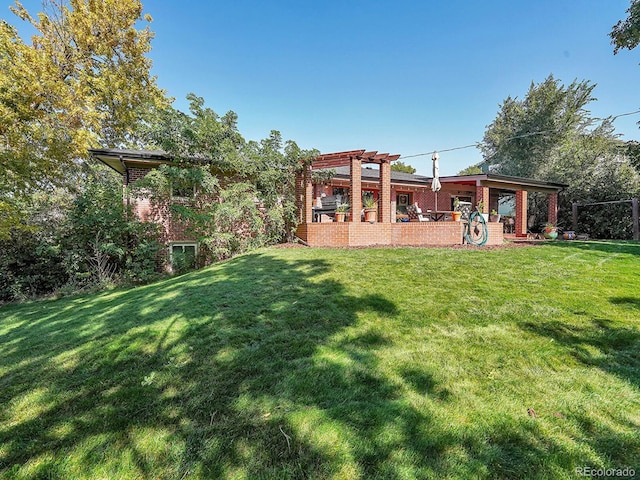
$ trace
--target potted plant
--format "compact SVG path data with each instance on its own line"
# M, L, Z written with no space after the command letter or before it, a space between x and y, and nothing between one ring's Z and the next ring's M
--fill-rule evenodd
M453 206L454 210L452 213L452 217L453 221L460 221L461 219L462 212L459 210L460 206L460 201L459 199L456 195L453 199Z
M335 215L337 223L338 222L345 222L346 215L350 208L349 204L347 203L342 203L336 207L336 211Z
M500 222L501 215L494 209L490 212L489 220L492 222Z
M543 235L546 239L550 239L554 240L556 239L558 235L557 228L553 223L546 223L543 229Z
M363 198L364 218L365 222L373 223L376 221L377 215L377 203L372 195L368 195Z
M484 213L484 200L483 202L482 200L478 202L476 206L476 210L481 214L484 219L485 223L486 222L489 220L489 214Z

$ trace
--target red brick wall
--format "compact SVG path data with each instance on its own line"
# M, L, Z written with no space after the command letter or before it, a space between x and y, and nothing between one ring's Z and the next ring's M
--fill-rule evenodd
M128 168L128 184L131 184L138 180L143 178L151 171L150 169L136 168ZM123 182L127 185L127 173L123 177Z
M490 190L489 187L481 186L476 186L476 204L477 206L481 200L484 203L483 208L481 213L489 213L490 203L490 198L489 194Z
M558 194L554 193L548 195L548 217L547 221L550 223L556 224L558 219Z
M155 205L147 198L133 198L129 197L128 201L130 202L133 212L141 221L158 223L161 227L161 242L165 244L178 241L196 241L193 237L186 232L186 226L172 218L167 206L161 205ZM142 168L128 168L128 174L123 175L123 184L131 184L145 177L151 170Z
M463 239L465 224L461 222L431 222L425 223L413 222L391 223L309 223L298 225L297 236L312 246L319 247L369 246L378 245L458 245L463 243ZM503 228L502 223L488 223L488 245L498 245L503 243Z
M302 173L297 173L295 179L295 204L297 212L297 218L298 222L305 222L304 214L304 210L305 190L304 177Z
M520 190L516 192L516 201L515 224L515 230L516 236L524 237L527 233L528 211L527 207L528 197L528 191Z

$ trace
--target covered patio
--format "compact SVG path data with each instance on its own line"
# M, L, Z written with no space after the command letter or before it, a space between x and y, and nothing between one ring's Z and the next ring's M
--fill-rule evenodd
M296 234L302 240L312 246L432 245L455 245L465 243L466 222L452 221L447 213L453 211L453 197L468 200L474 207L483 201L482 214L498 209L498 198L505 193L515 195L514 233L518 237L527 237L527 204L528 192L545 192L548 196L548 222L557 222L557 198L564 185L522 178L488 174L440 177L442 188L438 193L431 191L431 177L421 176L391 171L391 163L401 156L361 149L320 155L296 176L296 196L299 223ZM313 211L322 206L322 198L337 196L348 197L350 212L345 222L339 222L327 215L318 215ZM416 205L432 219L439 218L443 221L428 221L420 222L406 221L403 214L404 202ZM504 241L504 223L488 222L486 245L498 245ZM377 209L375 221L366 223L361 216L363 193L375 198ZM333 169L334 174L330 179L314 180L316 172L326 172Z

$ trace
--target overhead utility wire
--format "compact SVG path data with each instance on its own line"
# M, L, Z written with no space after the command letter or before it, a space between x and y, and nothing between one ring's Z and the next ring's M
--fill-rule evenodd
M463 146L455 147L447 149L437 150L431 151L429 152L411 155L401 156L402 159L431 155L436 152L448 152L452 151L465 149L479 146L484 142L476 142L476 143ZM507 138L503 141L508 141L516 139L523 138L531 136L544 134L551 133L552 130L533 132L512 137ZM611 121L624 116L634 115L640 113L640 109L635 111L621 114L611 117Z

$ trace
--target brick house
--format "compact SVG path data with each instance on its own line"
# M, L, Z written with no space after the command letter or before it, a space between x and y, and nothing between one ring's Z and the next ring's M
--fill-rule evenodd
M161 236L160 241L167 246L170 265L174 255L180 253L194 260L198 254L198 241L189 234L186 226L176 219L165 205L154 205L149 198L132 198L125 192L124 201L131 205L133 212L143 222L155 222L161 226ZM90 156L106 165L119 174L122 178L123 187L129 186L138 180L143 178L153 169L157 168L162 164L172 163L165 152L157 150L100 149L90 149ZM188 200L185 194L178 192L173 198L178 202Z
M355 150L321 155L296 178L296 198L299 215L298 237L312 246L421 245L451 245L464 243L465 223L452 221L448 215L453 209L454 197L473 205L483 202L483 214L499 208L500 198L512 197L515 208L511 226L516 237L527 237L527 192L542 192L548 195L548 222L557 223L558 194L567 185L530 179L485 173L474 175L440 177L441 190L436 193L431 190L431 178L423 176L391 171L390 164L401 156ZM337 195L349 198L352 214L346 223L339 223L314 215L314 206L322 204L322 198ZM364 222L360 214L363 195L371 195L377 202L377 219L375 223ZM436 222L405 222L406 207L415 203ZM501 223L487 223L487 244L499 244L503 243L505 226ZM336 173L330 180L314 181L314 172L332 170Z
M555 223L557 219L557 197L566 185L487 173L475 175L439 177L442 187L436 194L431 189L431 177L391 171L390 165L401 156L355 150L320 155L296 177L296 199L299 223L296 234L302 240L312 246L422 245L451 245L464 243L465 223L450 220L454 196L474 206L483 200L485 213L498 209L500 199L506 195L513 197L516 206L513 220L514 234L521 237L527 235L527 192L545 192L548 196L548 221ZM124 187L131 184L162 164L172 162L165 152L153 150L91 149L90 155L121 175ZM157 221L162 227L162 241L168 247L169 255L179 252L197 255L198 248L197 240L189 235L188 230L171 216L167 210L153 205L148 198L125 198L141 221ZM322 198L337 195L349 198L352 213L346 223L328 222L329 218L314 217L314 207L322 202ZM373 223L361 221L362 195L373 197L377 204L377 221ZM406 222L407 206L415 204L438 221L422 222ZM502 244L504 237L503 223L488 223L487 244ZM314 172L334 170L335 174L328 180L314 181Z

